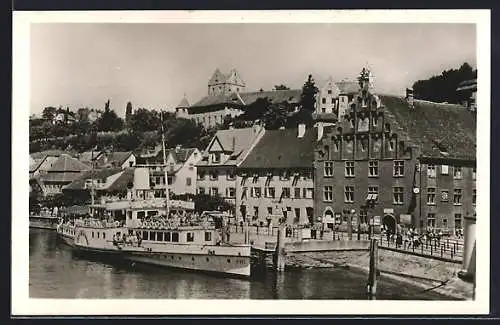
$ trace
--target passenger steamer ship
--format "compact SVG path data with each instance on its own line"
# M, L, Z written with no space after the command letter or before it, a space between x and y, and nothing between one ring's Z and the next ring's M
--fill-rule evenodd
M101 253L134 263L142 263L160 266L224 274L241 277L249 277L251 266L251 246L247 244L233 245L227 242L228 233L227 222L229 216L219 213L203 213L199 215L194 213L194 202L189 201L169 200L167 180L166 180L164 197L155 197L155 190L149 186L149 169L145 167L135 167L134 180L128 190L126 200L90 206L90 215L102 218L101 221L91 220L76 222L73 228L67 228L74 239L72 247L75 251L93 254ZM104 221L111 213L112 205L119 206L125 213L123 221L108 222ZM167 179L165 149L163 141L165 180ZM64 235L66 228L62 225L57 231Z

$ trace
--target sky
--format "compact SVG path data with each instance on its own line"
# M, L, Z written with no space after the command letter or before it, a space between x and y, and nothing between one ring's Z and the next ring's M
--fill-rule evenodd
M134 108L173 110L185 95L191 105L207 94L207 83L216 67L224 73L235 67L246 83L246 91L270 90L277 84L284 84L292 88L300 89L310 73L319 85L330 76L337 80L347 79L354 80L365 65L373 72L375 92L400 95L417 80L426 79L447 69L458 68L464 61L476 68L476 29L474 24L398 24L394 23L378 24L328 24L324 23L234 24L84 23L36 23L31 25L30 36L30 113L39 115L46 106L69 107L71 111L83 107L103 109L106 101L110 99L110 107L123 117L127 101L131 101Z

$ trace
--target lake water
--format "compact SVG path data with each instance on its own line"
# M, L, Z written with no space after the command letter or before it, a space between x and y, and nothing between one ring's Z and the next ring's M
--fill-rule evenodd
M157 298L162 299L354 299L365 300L367 275L362 272L339 269L316 269L289 271L278 276L271 272L248 280L233 279L165 268L111 264L103 260L93 260L80 258L73 255L71 249L57 238L55 231L39 229L30 229L29 244L29 290L31 298L124 298L147 299ZM420 287L414 287L381 277L378 282L377 293L377 300L388 299L441 300L450 299L433 292L424 292Z

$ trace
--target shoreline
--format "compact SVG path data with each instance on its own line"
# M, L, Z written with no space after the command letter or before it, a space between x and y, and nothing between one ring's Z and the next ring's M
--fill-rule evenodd
M379 268L379 276L421 288L425 291L432 291L441 295L458 300L472 300L472 284L466 282L457 277L458 270L444 262L436 261L429 262L421 259L411 269L406 265L408 256L400 255L393 252L388 252L388 255L383 255L381 259L385 262L383 268ZM286 267L290 269L316 269L329 268L349 270L350 269L360 271L368 275L369 270L367 253L361 252L324 252L313 254L291 254L287 256L287 260Z

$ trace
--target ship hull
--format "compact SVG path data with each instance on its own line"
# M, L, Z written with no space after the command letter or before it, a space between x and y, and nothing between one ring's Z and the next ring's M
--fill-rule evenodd
M30 217L29 220L29 226L30 228L43 229L52 230L56 230L58 223L58 219L50 218Z
M58 237L63 243L72 247L74 246L74 237L69 236L58 232L57 235Z
M188 270L216 274L223 274L238 277L246 278L250 276L250 268L251 258L247 256L221 255L212 255L165 252L139 252L141 251L133 252L128 251L123 253L123 258L131 262L139 263L163 267Z

